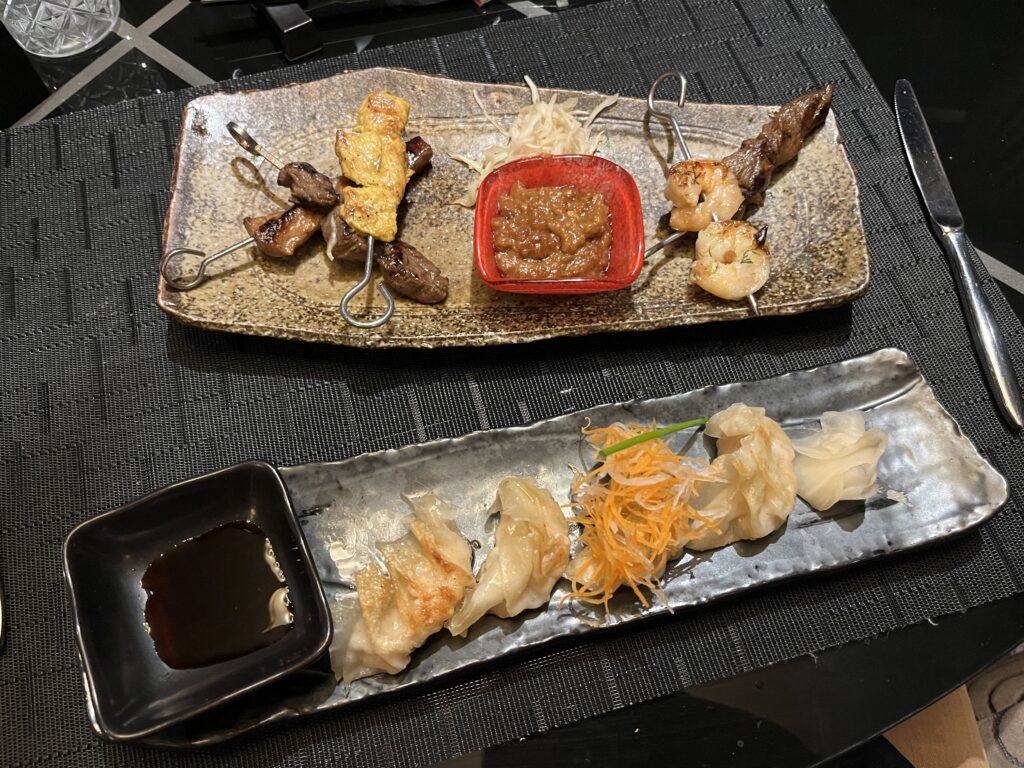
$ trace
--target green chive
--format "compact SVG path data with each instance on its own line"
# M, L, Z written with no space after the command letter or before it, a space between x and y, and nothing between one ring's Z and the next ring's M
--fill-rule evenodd
M707 423L710 417L703 417L671 425L640 434L614 444L599 451L598 456L605 458L614 453L641 443L692 427L701 426Z

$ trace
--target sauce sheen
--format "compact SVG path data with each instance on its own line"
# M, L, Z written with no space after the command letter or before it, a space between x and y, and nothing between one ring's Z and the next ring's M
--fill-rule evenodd
M610 259L612 231L608 204L601 194L572 186L528 188L517 181L499 203L497 216L492 219L493 245L496 264L504 278L543 279L599 276L606 271Z
M145 609L145 622L159 656L170 668L179 669L202 667L242 656L277 642L292 628L292 616L287 608L286 583L273 557L268 537L260 528L248 522L240 521L226 524L177 545L151 563L142 578L142 585L149 595Z

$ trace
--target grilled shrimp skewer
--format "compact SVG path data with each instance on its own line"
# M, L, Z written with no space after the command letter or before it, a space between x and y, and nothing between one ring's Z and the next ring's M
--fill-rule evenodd
M770 272L769 264L770 252L767 243L767 226L758 230L747 222L727 220L712 223L700 231L697 237L694 260L690 281L710 293L726 300L739 300L751 296L767 282Z
M649 112L670 122L684 159L670 170L666 196L675 206L670 218L670 226L677 231L644 252L647 258L690 231L702 231L711 222L723 222L739 214L743 207L760 205L775 170L795 158L809 135L825 121L834 93L834 83L798 97L782 107L764 124L756 137L746 139L737 150L718 162L692 160L680 128L673 115L655 109L654 99L656 87L670 76L677 78L682 86L677 106L682 106L685 100L686 79L680 73L666 72L655 81L648 95ZM712 264L726 264L709 256L709 243L720 239L727 251L731 246L726 243L741 235L731 230L713 230L704 240L705 249L703 266L698 272L698 263L702 258L699 246L690 280L704 288L708 280ZM759 235L763 252L748 247L750 263L731 268L736 278L733 288L744 283L740 278L740 267L750 267L757 260L758 266L755 292L767 281L768 253L763 230ZM741 195L740 203L726 216L738 189ZM751 292L745 295L756 315L757 307ZM749 242L750 232L745 231L741 236ZM749 278L755 271L747 270L743 274Z
M763 287L769 276L768 249L765 241L766 229L760 235L760 242L755 242L756 229L744 223L730 221L744 203L744 194L730 168L722 162L703 159L686 159L672 166L668 173L665 196L674 205L670 218L670 226L679 233L698 232L696 255L691 271L691 282L721 298L732 300L746 299L755 315L759 310L752 294Z
M665 195L675 205L669 221L676 232L648 249L643 256L648 258L689 231L699 231L711 223L734 216L743 204L744 196L736 179L729 167L719 162L708 160L694 160L678 123L672 114L655 110L654 98L657 87L663 80L675 76L680 82L679 107L685 102L686 78L679 72L665 72L654 81L648 95L648 110L650 114L668 119L684 159L669 170ZM759 314L757 303L751 292L746 298L751 310L755 315Z
M744 195L733 173L724 163L703 159L690 159L676 163L669 171L664 195L674 205L670 218L670 225L674 230L682 232L699 232L714 221L726 221L734 216L744 201Z

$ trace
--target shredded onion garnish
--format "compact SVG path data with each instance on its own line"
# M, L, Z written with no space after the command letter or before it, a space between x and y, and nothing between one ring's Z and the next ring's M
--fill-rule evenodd
M488 113L478 93L474 92L474 96L484 116L509 141L492 145L485 151L482 161L478 162L466 157L452 154L451 158L462 163L477 172L478 176L469 186L464 197L456 202L467 207L473 207L476 202L477 191L483 178L496 168L514 160L540 155L575 154L595 154L602 135L591 136L591 126L599 114L617 102L618 96L607 97L588 113L576 110L577 98L570 98L560 103L554 94L548 102L541 100L538 89L529 76L524 76L530 90L532 103L520 110L507 131Z
M662 438L652 438L612 453L587 473L577 473L572 486L573 521L581 526L580 539L582 546L570 564L571 596L585 603L607 607L609 601L619 586L629 586L645 608L651 604L643 589L664 600L664 594L659 581L669 561L679 556L686 543L713 524L693 509L690 503L702 484L713 480L708 463L701 459L677 454ZM582 431L589 444L598 451L645 433L654 428L636 424L615 423L607 427L593 428L588 424Z

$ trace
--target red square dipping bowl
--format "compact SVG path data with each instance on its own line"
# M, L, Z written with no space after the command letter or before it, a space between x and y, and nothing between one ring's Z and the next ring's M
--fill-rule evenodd
M476 269L484 282L495 290L519 293L554 294L581 294L623 289L636 280L643 266L644 238L643 217L639 192L633 177L620 166L604 158L588 155L558 155L524 158L499 167L484 178L479 188L475 215L474 252ZM498 214L498 205L516 182L521 182L526 188L569 186L602 194L610 209L612 235L609 267L598 277L549 278L537 279L503 277L494 257L492 221Z

